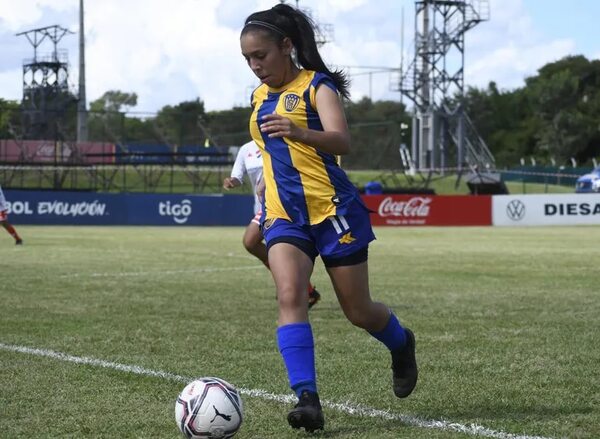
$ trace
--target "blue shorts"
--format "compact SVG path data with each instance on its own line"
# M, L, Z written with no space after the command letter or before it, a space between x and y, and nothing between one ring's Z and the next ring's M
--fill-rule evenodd
M301 225L282 219L266 220L261 227L268 248L277 243L284 242L294 245L303 251L314 261L319 254L327 267L333 266L354 265L367 260L368 244L375 239L372 229L368 210L360 201L356 200L346 210L346 214L331 217L319 224L311 226L307 224Z

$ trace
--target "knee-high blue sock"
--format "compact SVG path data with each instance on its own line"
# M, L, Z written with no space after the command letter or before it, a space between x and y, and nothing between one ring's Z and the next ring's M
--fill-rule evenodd
M307 321L300 323L295 323L282 326L277 329L277 336L279 349L284 361L287 370L290 386L299 397L304 390L308 390L313 392L317 392L313 336L311 326Z
M390 317L387 324L384 329L378 332L369 332L373 337L380 341L391 351L401 348L406 344L406 333L404 329L400 324L393 312L390 312Z

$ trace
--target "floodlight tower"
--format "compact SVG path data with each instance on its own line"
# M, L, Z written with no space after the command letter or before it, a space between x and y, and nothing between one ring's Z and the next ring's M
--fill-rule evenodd
M58 134L56 124L59 118L63 116L68 106L75 98L69 90L69 71L67 51L58 49L58 44L62 37L72 32L58 25L54 25L25 31L15 35L19 36L24 35L34 48L33 58L24 60L23 65L23 93L22 106L24 119L25 138L42 139L40 138L55 139ZM45 39L50 40L53 49L51 53L40 55L37 50Z
M85 43L84 20L84 0L80 0L79 19L79 68L78 95L77 118L77 142L87 141L88 136L87 119L86 86L85 79L85 71L86 67L85 60Z
M485 143L478 134L463 108L464 82L464 44L466 32L481 22L489 19L489 0L415 0L415 51L414 58L407 68L401 72L399 80L394 84L396 89L412 100L415 106L412 135L412 158L417 169L444 169L453 161L460 170L465 163L491 169L495 166L494 159ZM450 140L455 145L456 149L450 149Z

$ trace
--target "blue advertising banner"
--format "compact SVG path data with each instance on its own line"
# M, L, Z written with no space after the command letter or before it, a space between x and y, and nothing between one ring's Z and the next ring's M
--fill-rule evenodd
M253 217L254 198L250 195L196 195L142 194L111 194L90 192L4 190L11 222L17 224L64 225L163 225L186 226L225 225L247 225Z

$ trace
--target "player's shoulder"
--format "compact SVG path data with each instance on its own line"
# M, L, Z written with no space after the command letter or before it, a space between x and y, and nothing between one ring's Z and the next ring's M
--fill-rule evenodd
M258 147L254 141L252 140L244 144L240 147L240 151L245 151L258 149Z
M321 87L321 85L325 85L329 88L336 92L338 91L333 78L329 74L321 72L314 72L314 75L312 75L310 85L316 89Z
M268 97L269 87L265 84L263 83L256 87L251 94L251 104L252 108L255 108L257 103L261 102L262 101Z

